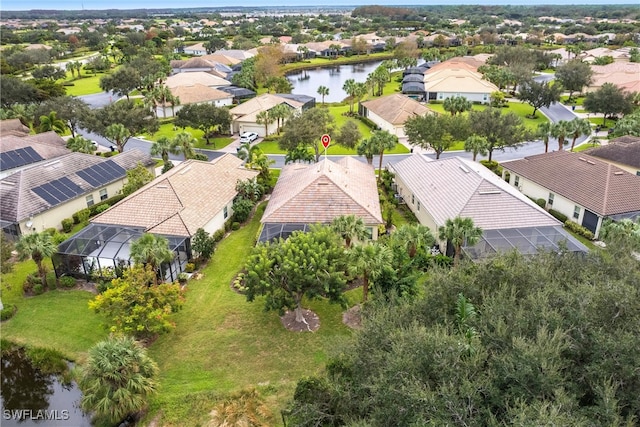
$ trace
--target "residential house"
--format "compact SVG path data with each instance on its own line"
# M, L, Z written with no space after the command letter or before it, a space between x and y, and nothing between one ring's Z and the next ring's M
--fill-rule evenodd
M242 87L232 85L218 88L222 91L229 93L232 97L232 104L238 104L241 102L256 96L256 92Z
M11 135L20 136L24 136L30 134L30 129L22 123L19 119L8 119L4 120L0 120L0 136Z
M132 150L109 158L79 153L72 153L59 157L51 161L34 165L7 176L0 180L0 215L3 231L12 236L42 231L51 228L60 229L62 220L70 217L77 212L118 194L126 182L126 172L141 163L152 172L156 164L149 155L137 150Z
M188 72L193 72L202 71L207 72L222 78L225 78L228 73L231 72L231 67L241 62L240 60L223 55L213 54L187 59L189 60L173 60L169 63L172 69L172 74Z
M94 272L130 265L130 243L146 232L166 237L175 256L174 260L167 268L167 278L174 281L183 270L188 260L192 258L191 239L200 228L211 234L219 230L224 230L224 224L233 216L233 201L237 195L236 182L255 178L259 172L244 168L240 159L228 153L209 163L192 159L181 163L108 209L91 219L89 226L60 245L58 255L53 259L57 275L88 276Z
M266 126L262 123L258 123L258 116L261 112L270 110L277 105L284 104L288 106L295 112L301 112L304 103L298 101L267 93L251 99L235 107L230 110L232 117L231 133L235 133L254 132L263 137L269 134L276 132L278 123L274 122Z
M586 92L590 92L595 91L601 87L605 83L611 83L619 87L625 92L630 93L640 91L640 63L622 62L613 62L613 63L601 66L595 65L590 65L593 72L593 76L591 84L586 88Z
M552 208L593 232L597 238L604 218L609 217L613 219L632 218L640 216L640 177L632 174L614 165L587 154L563 151L558 151L526 157L522 159L502 162L503 169L510 174L509 182L527 196L537 199L547 200L547 207Z
M433 67L425 73L424 80L424 88L427 100L432 101L436 100L441 101L447 98L457 96L462 96L473 102L478 102L484 104L489 103L491 93L499 90L497 86L483 78L482 74L470 70L467 66L459 68L450 68L444 67L444 62Z
M373 167L352 157L346 156L335 162L326 158L315 164L306 164L296 163L284 165L261 221L263 225L258 241L269 241L280 237L286 238L297 229L306 231L311 224L328 224L336 217L344 215L354 215L363 220L371 239L377 239L379 226L383 223L376 182L376 178Z
M233 95L219 89L199 84L195 84L190 86L178 86L170 89L173 96L179 98L180 104L174 106L169 103L165 105L161 104L156 105L156 115L160 118L173 117L182 108L186 105L208 103L219 107L232 105L233 101Z
M570 251L587 251L583 245L564 230L560 222L481 164L457 157L433 161L419 154L415 154L391 166L399 199L404 202L415 215L420 223L430 228L437 238L439 227L444 226L448 218L467 217L483 230L482 238L474 247L464 246L464 252L472 258L480 258L515 249L524 254L535 254L539 248L558 251L563 240ZM440 242L440 249L449 255L453 254L453 247L445 242Z
M201 42L202 43L197 43L193 45L183 47L183 53L187 55L203 56L203 55L207 54L207 49L205 48L203 43Z
M232 85L229 81L204 71L196 71L198 72L179 73L168 77L165 82L166 86L170 88L170 89L182 86L192 86L198 84L214 88L218 88Z
M359 114L375 123L379 128L399 137L405 137L404 123L410 118L416 116L423 116L433 112L428 108L411 98L401 94L392 94L360 103L359 108Z
M7 176L20 170L40 163L49 161L56 158L67 154L71 152L66 146L66 142L58 135L54 131L31 135L26 134L19 131L8 131L3 129L3 133L0 137L0 178ZM4 122L0 126L4 126Z
M630 173L640 176L640 137L627 135L610 140L607 145L602 146L588 150L586 154L600 159L606 162L614 165Z

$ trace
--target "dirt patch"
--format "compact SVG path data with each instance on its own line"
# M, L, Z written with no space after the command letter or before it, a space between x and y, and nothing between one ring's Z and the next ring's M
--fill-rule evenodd
M302 309L305 322L296 322L296 317L295 312L291 311L286 312L283 316L280 317L282 323L285 328L290 331L297 332L313 332L317 330L320 325L320 321L318 315L312 311L307 309Z
M352 329L361 329L362 325L361 324L362 319L361 316L361 305L356 305L343 313L342 321L347 326Z

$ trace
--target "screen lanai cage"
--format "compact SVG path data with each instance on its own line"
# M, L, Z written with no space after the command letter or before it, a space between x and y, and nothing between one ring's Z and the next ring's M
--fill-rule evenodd
M134 263L130 258L130 245L144 234L144 229L92 223L88 226L58 246L58 252L52 258L55 271L57 277L68 276L90 280L94 280L98 278L109 279L120 275L123 269L130 267ZM191 255L190 242L189 237L163 235L169 242L169 249L175 254L172 261L161 266L161 271L165 281L174 281L178 279L178 274L184 271L187 262Z

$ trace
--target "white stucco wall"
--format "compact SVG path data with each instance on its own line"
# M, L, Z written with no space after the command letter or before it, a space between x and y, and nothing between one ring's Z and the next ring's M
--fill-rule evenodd
M439 101L445 101L443 100L450 97L461 96L465 97L468 100L472 102L479 102L487 105L490 101L490 92L484 93L465 93L443 92L438 92L436 99Z
M405 137L404 126L397 126L390 123L373 112L367 109L367 114L369 119L371 120L383 130L385 130L396 136L401 137Z
M407 206L414 213L420 224L429 228L440 246L442 253L446 252L446 241L440 241L437 239L438 233L438 227L443 224L437 224L435 220L425 207L423 202L418 199L399 175L396 174L395 181L397 188L396 192L402 196Z
M233 199L226 204L227 210L227 216L225 219L224 212L224 208L219 212L204 225L203 229L208 233L212 235L214 233L218 230L224 229L224 224L228 219L232 217L233 213L232 204L233 206Z

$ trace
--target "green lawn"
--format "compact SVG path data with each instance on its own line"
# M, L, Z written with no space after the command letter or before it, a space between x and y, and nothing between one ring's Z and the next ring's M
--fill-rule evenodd
M510 101L507 108L502 109L503 113L513 112L523 119L524 124L531 130L535 130L540 123L548 122L548 119L539 111L536 113L537 119L532 119L526 116L530 115L533 111L533 107L528 104L517 101ZM437 112L447 114L442 103L431 103L426 106ZM485 105L473 104L471 109L479 111L483 110L488 107Z
M254 219L245 227L232 233L220 243L212 260L204 270L202 280L189 282L185 306L175 317L177 327L174 332L160 337L150 348L151 356L158 362L160 369L160 392L151 402L151 419L158 410L162 412L162 425L200 425L204 424L218 394L255 386L264 394L271 394L278 398L271 402L276 410L289 398L297 380L302 376L311 375L321 370L327 358L327 351L338 338L348 336L351 332L341 323L342 308L323 301L305 302L305 306L315 311L320 316L321 328L313 333L295 333L285 330L276 312L264 312L264 298L259 298L252 303L230 289L230 283L243 264L251 249L251 244L259 229L259 218L264 208L264 204ZM360 300L361 290L355 290L347 294L352 304Z
M93 298L93 294L85 291L73 290L57 290L49 291L41 295L27 298L23 297L22 290L22 285L27 275L36 271L36 264L32 261L18 262L14 267L13 272L2 275L2 300L4 305L11 304L17 304L18 310L14 317L2 323L2 338L18 343L38 347L52 348L61 352L68 358L72 360L82 360L88 348L106 336L107 332L102 326L100 316L92 313L88 307L88 301ZM52 268L50 262L46 262L50 271Z
M314 58L303 61L286 64L281 66L281 71L285 73L290 71L313 68L330 65L332 66L345 64L360 63L366 61L376 61L388 59L392 59L393 55L388 52L381 52L365 55L355 55L347 57L339 57L335 59L321 58Z
M201 130L188 127L184 129L180 128L174 128L173 122L169 121L161 124L159 129L155 134L146 133L142 134L144 138L150 141L156 141L161 137L166 137L170 139L181 132L187 132L197 139L197 142L194 146L201 149L209 149L214 150L223 148L233 142L234 138L230 137L219 137L210 139L211 142L208 146L203 136L204 132Z
M335 121L335 133L349 120L355 121L358 125L358 127L361 133L363 138L369 138L371 135L371 130L365 123L355 118L342 115L348 112L350 107L348 103L344 105L335 105L327 104L329 110L333 116ZM354 110L357 111L357 103L354 103Z
M576 147L575 146L573 152L579 152L591 149L592 148L598 147L601 145L598 143L588 142L590 143L584 143Z
M79 79L72 79L70 73L67 73L68 78L64 81L73 83L73 86L65 86L66 90L66 94L70 96L79 96L99 93L103 90L99 87L100 78L105 75L100 73L96 75L90 74L85 74L83 71L83 78Z

